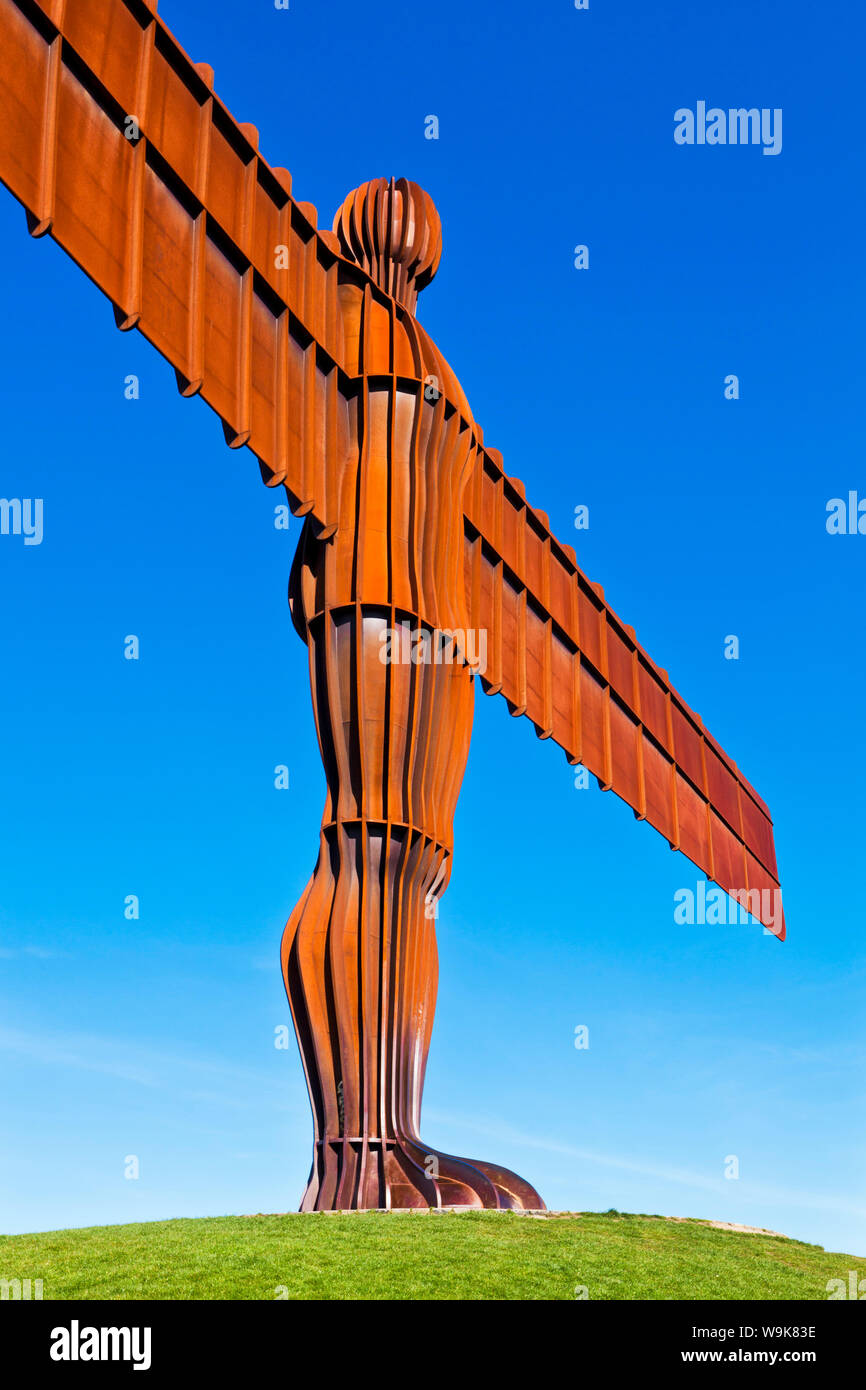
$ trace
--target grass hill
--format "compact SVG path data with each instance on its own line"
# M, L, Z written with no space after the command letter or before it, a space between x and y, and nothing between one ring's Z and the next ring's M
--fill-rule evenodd
M542 1219L505 1213L369 1213L357 1214L270 1215L177 1220L0 1237L0 1279L43 1279L43 1299L443 1299L665 1300L760 1299L827 1300L829 1279L866 1279L866 1259L833 1253L779 1236L718 1229L707 1222L621 1214L565 1214Z

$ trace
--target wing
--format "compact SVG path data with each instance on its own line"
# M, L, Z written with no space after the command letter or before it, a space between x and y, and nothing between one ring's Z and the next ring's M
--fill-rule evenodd
M200 394L221 418L230 446L248 445L259 458L266 483L285 485L294 510L328 524L335 480L316 473L317 451L342 428L338 365L345 361L338 284L348 273L334 234L316 229L316 209L292 199L290 174L262 160L255 127L237 123L213 91L213 72L203 64L193 64L156 14L156 0L0 0L0 179L25 206L32 235L51 234L114 304L119 327L139 329L175 368L183 395Z
M546 516L527 505L522 484L504 475L500 455L486 449L469 484L465 502L465 578L472 625L488 632L488 659L483 684L488 693L502 692L514 715L527 714L541 738L553 737L573 763L584 763L605 790L612 789L698 867L783 940L785 934L771 820L766 805L672 687L666 673L655 664L608 605L601 587L590 582L578 568L573 550L554 539Z

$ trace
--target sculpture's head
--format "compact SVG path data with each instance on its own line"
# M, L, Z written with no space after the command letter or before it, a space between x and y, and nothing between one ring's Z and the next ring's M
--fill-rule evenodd
M348 195L335 217L333 229L339 239L343 254L363 267L379 287L414 313L417 295L433 278L440 262L442 241L441 222L431 198L420 186L407 179L373 180L362 185Z

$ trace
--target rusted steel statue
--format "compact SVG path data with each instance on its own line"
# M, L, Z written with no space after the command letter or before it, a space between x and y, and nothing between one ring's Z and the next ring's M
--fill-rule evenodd
M430 1205L542 1206L538 1193L509 1171L440 1154L423 1145L418 1132L422 1091L437 990L435 903L450 875L453 817L469 748L473 707L472 673L460 648L470 627L463 572L463 493L478 456L467 404L441 355L411 318L404 319L411 358L400 380L390 363L390 334L367 335L360 306L344 320L349 352L360 368L344 436L331 441L339 486L334 537L323 541L307 519L293 570L290 594L294 622L308 646L316 722L328 786L318 864L304 896L287 925L282 952L284 976L306 1071L315 1120L316 1152L305 1205L413 1206ZM440 223L428 197L412 183L379 180L350 194L334 224L343 250L408 312L439 264ZM444 660L414 661L420 633Z
M0 0L0 178L25 207L32 235L51 233L112 301L120 328L138 327L175 368L183 395L201 394L220 415L230 447L250 446L269 486L284 486L295 514L306 517L290 580L291 619L308 647L313 703L328 789L316 868L283 934L282 967L314 1112L314 1158L302 1209L441 1206L539 1208L543 1201L528 1183L494 1164L439 1154L419 1137L421 1099L437 991L436 906L450 875L454 812L470 745L475 677L556 742L779 936L784 936L771 822L765 805L581 570L484 441L457 380L415 318L416 299L440 263L441 228L430 197L406 179L373 181L347 196L330 232L317 229L315 209L292 198L289 174L263 161L255 127L237 123L214 94L212 70L189 59L145 0Z

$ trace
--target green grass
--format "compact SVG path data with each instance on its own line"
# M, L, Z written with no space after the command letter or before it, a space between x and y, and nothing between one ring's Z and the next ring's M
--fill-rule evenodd
M608 1213L542 1220L497 1213L297 1215L189 1219L0 1237L0 1278L42 1278L44 1299L274 1299L281 1288L292 1299L574 1299L576 1286L586 1286L589 1299L768 1299L825 1300L829 1278L866 1277L866 1261L786 1239L719 1230L699 1221L669 1222L662 1218Z

